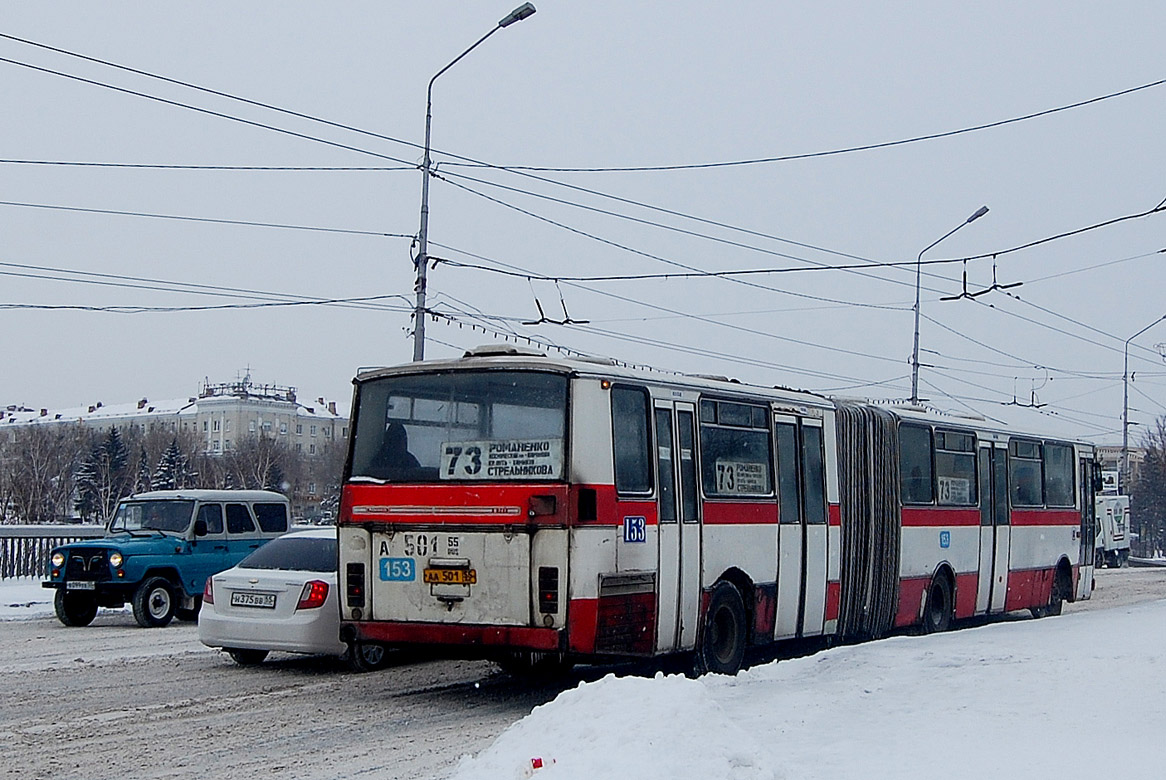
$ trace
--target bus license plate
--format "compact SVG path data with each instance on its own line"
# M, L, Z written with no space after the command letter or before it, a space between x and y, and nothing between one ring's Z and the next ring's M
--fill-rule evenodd
M66 590L86 590L90 591L95 590L95 582L91 581L68 581L66 584Z
M428 584L443 584L472 585L476 584L476 570L472 569L437 568L426 568L423 572L423 581Z
M231 597L231 606L238 606L274 609L276 605L276 598L275 594L268 594L244 592L234 592Z

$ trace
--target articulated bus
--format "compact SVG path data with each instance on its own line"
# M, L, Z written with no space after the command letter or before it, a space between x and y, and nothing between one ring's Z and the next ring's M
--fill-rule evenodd
M1093 445L1014 432L978 419L831 399L805 392L755 387L722 378L675 375L620 367L610 361L558 359L514 347L472 349L462 358L367 371L356 377L353 424L338 521L342 636L350 645L427 646L462 657L488 657L517 668L687 653L698 671L736 673L748 647L804 638L855 642L909 627L940 632L957 620L1018 610L1056 615L1063 601L1088 598L1093 581L1096 471Z

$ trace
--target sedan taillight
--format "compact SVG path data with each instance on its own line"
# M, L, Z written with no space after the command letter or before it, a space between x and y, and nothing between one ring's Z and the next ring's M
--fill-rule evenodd
M296 609L309 609L321 607L325 602L328 593L329 587L328 583L318 580L314 580L305 584L298 603Z
M204 604L214 604L213 590L212 585L212 578L208 577L205 584L202 598Z

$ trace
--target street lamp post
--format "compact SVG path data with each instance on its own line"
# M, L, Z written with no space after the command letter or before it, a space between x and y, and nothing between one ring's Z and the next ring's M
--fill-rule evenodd
M1118 486L1119 492L1128 492L1129 468L1129 458L1128 435L1129 422L1128 417L1128 393L1129 375L1128 360L1129 346L1132 340L1157 324L1166 319L1166 313L1125 340L1124 347L1123 380L1123 404L1122 429L1123 437L1121 467Z
M435 80L497 31L527 18L536 12L535 6L528 2L516 8L489 31L434 75L428 84L423 160L422 165L423 181L416 269L414 323L414 342L413 361L424 360L424 337L426 301L427 267L428 261L427 242L429 208L428 202L431 167L431 147L432 91Z
M914 341L912 357L912 384L911 405L918 405L919 349L920 319L921 262L924 253L934 247L966 225L985 215L989 210L987 206L982 206L962 223L923 249L917 257L914 314Z

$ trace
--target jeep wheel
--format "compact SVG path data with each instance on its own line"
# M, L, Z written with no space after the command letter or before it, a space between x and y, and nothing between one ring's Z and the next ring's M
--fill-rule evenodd
M54 598L54 606L57 617L63 625L70 627L88 626L95 618L98 608L96 598L90 594L69 592L63 589L58 589Z
M163 627L170 623L174 616L176 601L174 590L170 582L161 577L153 577L143 582L135 592L132 601L133 615L141 627Z

